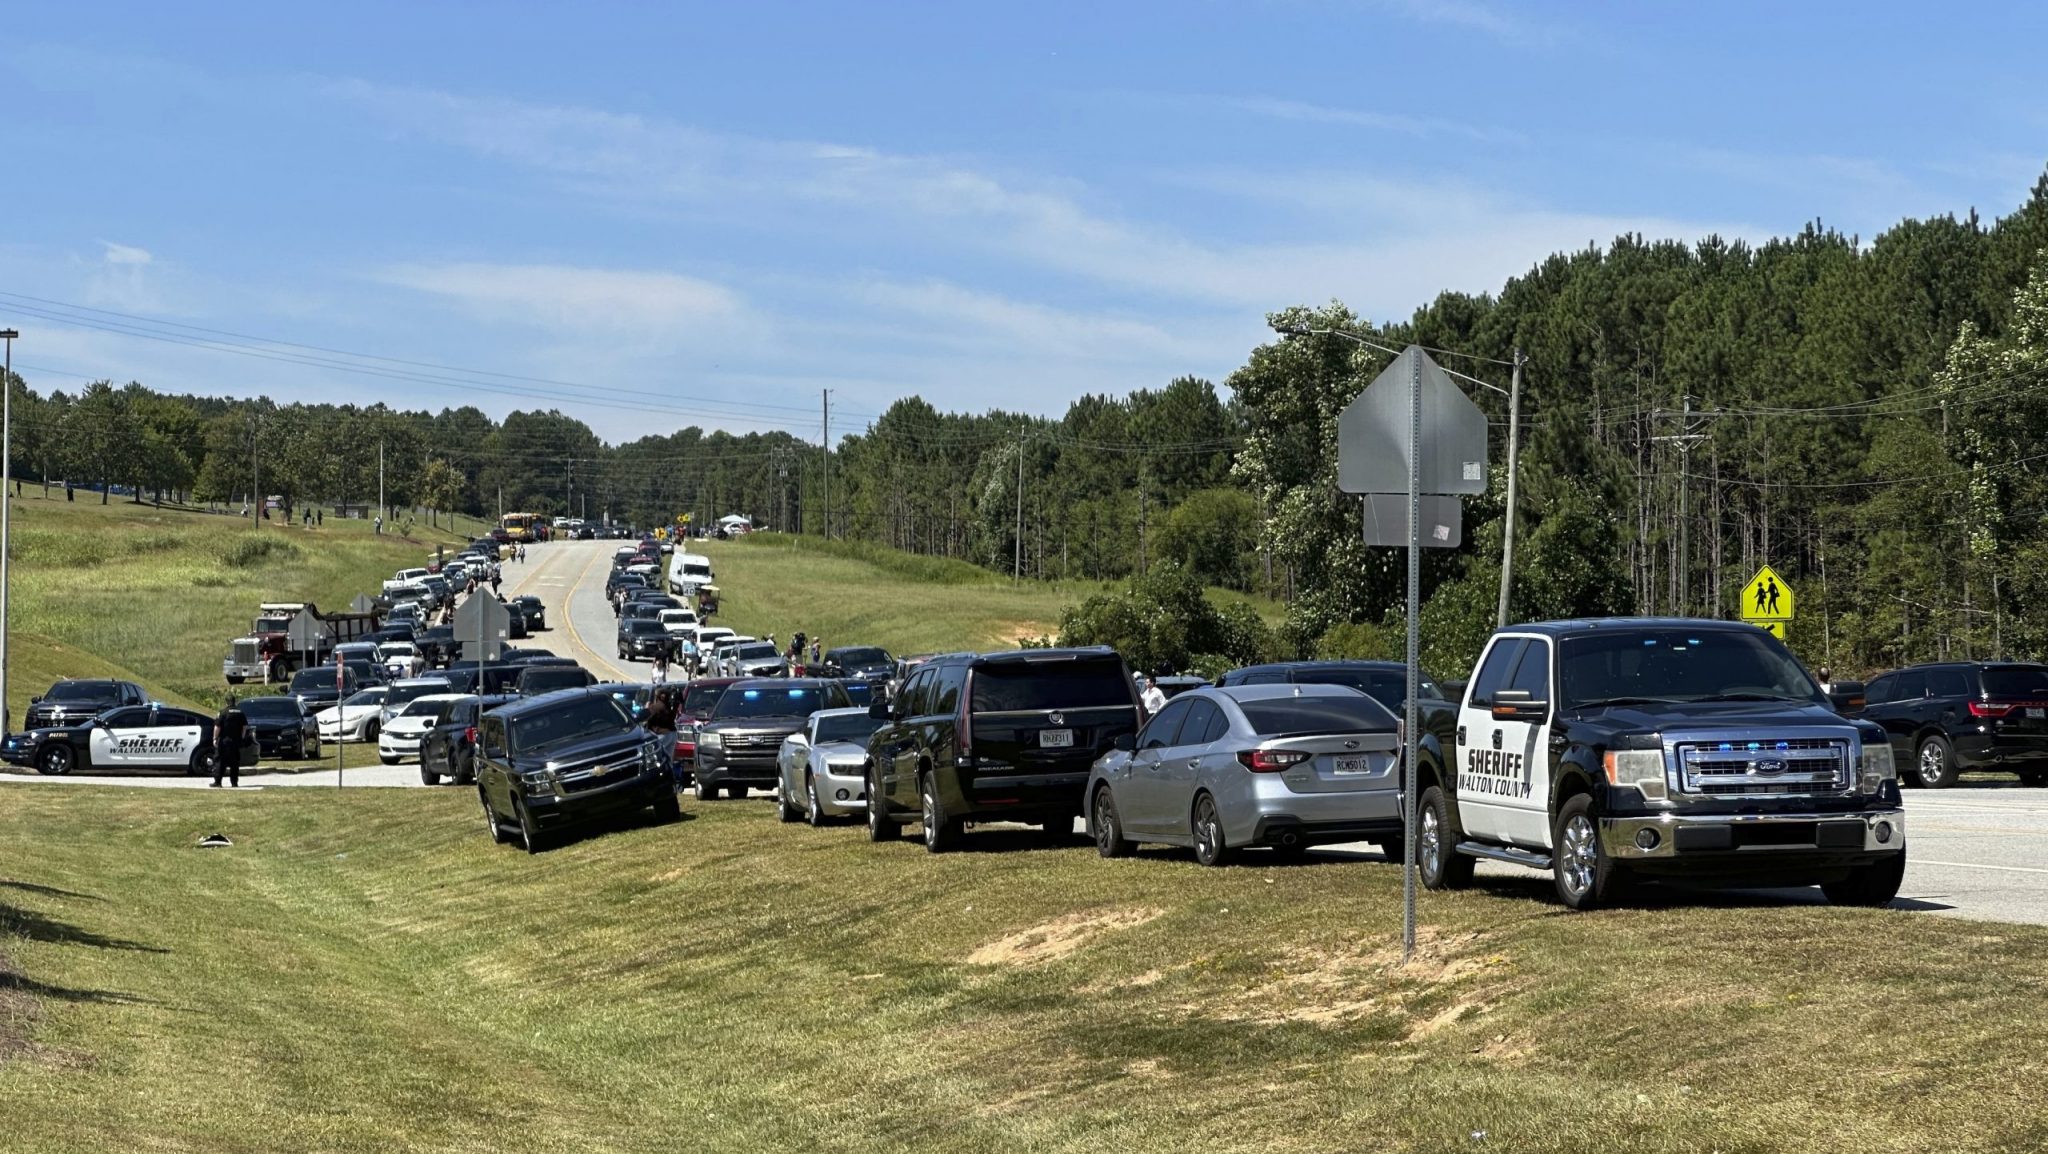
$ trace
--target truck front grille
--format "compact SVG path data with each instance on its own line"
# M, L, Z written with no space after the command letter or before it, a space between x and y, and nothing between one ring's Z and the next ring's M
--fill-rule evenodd
M256 663L260 660L260 656L258 643L251 641L236 641L231 644L231 655L234 662L241 665L251 665Z
M1846 791L1851 785L1851 756L1848 743L1839 740L1806 738L1681 744L1677 748L1682 791L1708 796L1767 796L1832 794Z

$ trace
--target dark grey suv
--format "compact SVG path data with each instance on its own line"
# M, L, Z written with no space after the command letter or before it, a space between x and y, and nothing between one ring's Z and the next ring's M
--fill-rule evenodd
M491 710L479 717L475 767L480 799L490 834L497 843L516 838L528 852L538 852L552 832L577 820L611 812L651 806L659 820L676 820L681 814L667 762L659 756L655 737L642 729L606 688L561 690Z
M694 793L699 800L714 800L722 791L729 797L744 797L749 788L774 788L780 779L778 758L784 738L802 730L811 713L821 709L852 707L845 689L837 680L776 678L742 679L727 687L695 738Z

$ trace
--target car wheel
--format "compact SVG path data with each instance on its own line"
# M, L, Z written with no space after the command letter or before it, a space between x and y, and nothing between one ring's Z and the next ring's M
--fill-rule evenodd
M514 807L519 845L529 854L537 854L544 848L543 835L541 830L524 803L515 799Z
M1226 844L1218 810L1211 795L1203 793L1196 799L1191 818L1191 831L1196 860L1204 866L1220 866L1226 864L1231 856L1230 847Z
M879 776L871 773L867 780L867 798L866 825L869 842L877 843L892 841L901 837L901 826L888 816L885 797L881 791Z
M1930 735L1921 742L1917 764L1917 774L1923 786L1936 789L1947 788L1955 785L1959 779L1959 771L1956 765L1951 745L1945 737L1938 735Z
M706 802L714 800L719 796L719 788L709 784L700 776L695 779L693 786L694 795L697 800Z
M1422 795L1417 820L1416 860L1421 881L1425 888L1436 890L1464 888L1472 882L1476 860L1457 851L1458 829L1451 818L1449 800L1440 787L1430 786Z
M813 774L807 770L804 780L804 811L806 823L815 828L821 828L827 824L827 816L823 810Z
M482 790L478 794L489 833L494 844L503 844L510 839L504 827Z
M385 765L395 765L401 760L397 755L387 754L380 752L379 757L380 762Z
M1404 839L1396 837L1380 839L1374 843L1381 851L1389 863L1400 865L1404 863Z
M1102 858L1116 858L1131 855L1136 845L1125 836L1110 788L1105 784L1097 789L1090 811L1090 832Z
M1590 910L1618 903L1624 895L1628 880L1626 869L1608 856L1600 840L1596 820L1592 817L1593 799L1590 794L1578 794L1566 801L1560 810L1553 828L1553 874L1556 891L1562 903L1572 910Z
M214 755L209 750L196 750L188 764L187 775L200 776L211 774L214 763Z
M36 757L36 767L39 773L52 776L59 776L69 774L75 766L76 756L71 746L58 742L47 743ZM195 759L204 755L195 753Z
M947 817L932 774L926 773L920 778L920 794L924 844L929 853L944 853L956 848L962 832L961 821Z
M441 775L427 767L423 758L419 772L422 786L436 786L440 783Z
M362 730L361 742L372 743L376 741L380 731L380 725L374 721L366 722Z
M790 802L785 786L779 780L775 792L778 821L792 824L800 820L801 814Z
M454 775L456 782L463 784L472 784L475 780L475 775L473 757L469 755L462 755L457 762L458 767Z
M1821 885L1821 889L1832 905L1882 907L1889 905L1901 889L1906 863L1906 853L1902 850L1879 862L1855 868L1842 880Z
M2029 787L2040 787L2048 783L2048 771L2032 770L2028 771L2020 771L2018 775L2021 785Z
M673 788L660 791L653 803L653 809L657 820L664 824L672 823L681 820L682 814L679 802Z
M727 798L737 800L746 800L749 795L749 787L742 785L729 785L724 788L724 793Z
M319 760L322 753L322 742L316 734L302 752L303 760Z

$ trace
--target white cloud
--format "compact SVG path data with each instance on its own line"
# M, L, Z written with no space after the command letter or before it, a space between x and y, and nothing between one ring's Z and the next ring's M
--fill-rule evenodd
M151 312L161 311L160 297L150 270L155 260L148 250L141 247L101 240L101 253L97 261L79 260L85 266L85 303L124 311Z
M707 326L732 323L745 309L736 293L717 283L672 273L549 265L466 263L409 264L383 269L376 277L385 283L450 299L487 321L502 323L533 324L587 333L636 334L650 339L696 332Z
M148 250L138 247L102 240L103 260L107 265L122 266L138 266L150 264L154 258Z
M1435 117L1422 117L1360 109L1330 106L1268 96L1199 98L1209 102L1273 120L1354 127L1391 132L1423 139L1442 136L1455 136L1475 141L1509 143L1524 140L1520 134L1501 129L1477 126Z

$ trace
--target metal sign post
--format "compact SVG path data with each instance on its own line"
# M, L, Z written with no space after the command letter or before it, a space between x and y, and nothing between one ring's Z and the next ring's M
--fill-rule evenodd
M342 656L337 650L335 655L337 698L335 706L336 720L336 749L337 789L343 788L343 756L346 744L343 709L346 666Z

